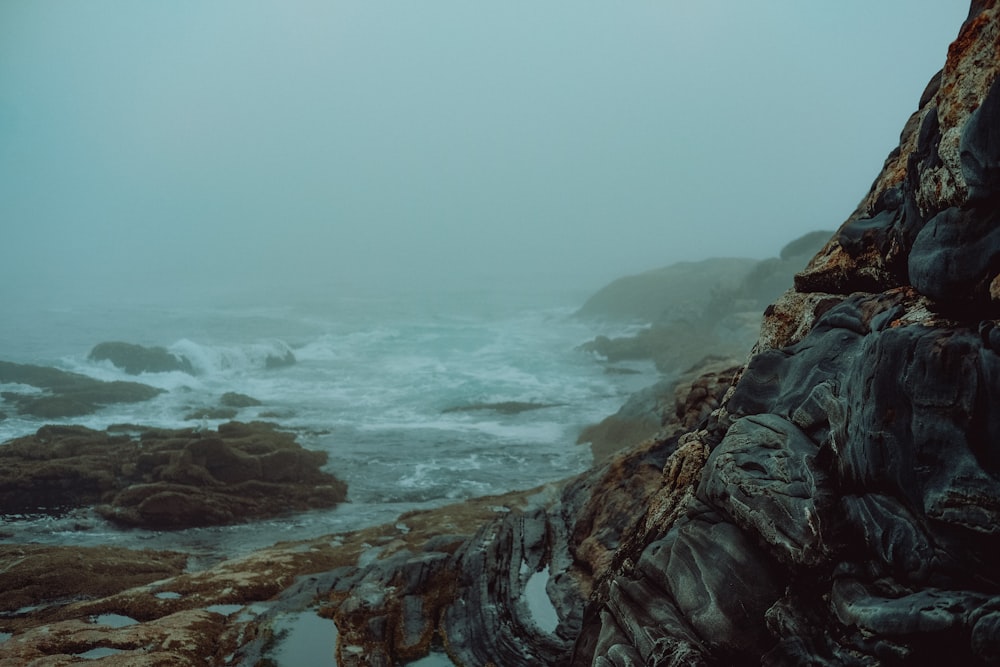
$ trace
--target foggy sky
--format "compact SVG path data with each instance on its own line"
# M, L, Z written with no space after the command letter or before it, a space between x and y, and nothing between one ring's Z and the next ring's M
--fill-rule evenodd
M0 298L29 291L41 299L72 299L84 294L164 299L266 289L270 294L491 284L519 289L548 284L596 287L613 278L681 260L718 256L768 257L802 232L838 226L865 194L930 77L939 69L969 7L965 0L847 0L837 3L767 0L752 2L382 2L294 1L56 2L5 0L0 9Z

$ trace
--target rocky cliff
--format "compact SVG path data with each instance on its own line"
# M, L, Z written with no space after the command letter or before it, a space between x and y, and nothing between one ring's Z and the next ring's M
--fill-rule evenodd
M975 2L940 74L935 75L868 195L824 248L796 278L795 288L767 311L758 344L712 422L693 435L710 453L697 483L686 489L691 496L678 520L662 523L615 554L620 566L594 592L575 649L573 665L766 664L770 665L995 664L1000 658L1000 575L994 561L1000 550L1000 418L996 409L1000 386L1000 170L1000 12L995 1Z
M22 664L49 655L49 664L67 664L90 646L115 647L109 664L261 664L279 632L278 614L312 607L337 622L337 665L399 665L436 649L462 665L805 665L996 664L1000 659L1000 468L1000 328L1000 0L976 0L941 72L932 80L870 192L785 295L769 308L747 365L725 373L733 382L693 382L677 390L674 418L647 441L562 484L400 517L393 525L305 543L289 543L201 572L177 574L172 555L157 555L157 567L128 566L144 584L107 581L99 599L65 602L73 587L21 586L17 604L34 606L0 616L0 630L15 634L0 646L0 664ZM42 578L30 559L62 556L24 552L7 569L16 581ZM122 629L94 628L94 614L123 614L140 622ZM210 607L219 603L247 607L226 616Z

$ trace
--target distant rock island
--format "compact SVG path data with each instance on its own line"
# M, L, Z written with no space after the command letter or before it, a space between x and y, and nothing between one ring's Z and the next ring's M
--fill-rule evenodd
M67 664L89 649L115 649L107 664L267 665L267 650L282 633L278 615L308 609L337 624L336 665L402 665L435 651L466 667L552 665L575 667L783 665L994 665L1000 663L1000 450L1000 62L1000 9L996 0L975 0L940 73L934 76L867 196L814 256L801 262L792 287L763 304L754 340L733 365L721 358L633 401L637 412L657 415L639 442L608 453L588 471L556 484L404 515L388 525L308 541L284 543L201 570L184 571L184 559L175 553L14 545L0 547L2 596L0 665ZM263 465L269 453L227 444L222 431L206 443L185 435L160 458L135 468L160 470L160 477L211 477L221 487L252 480L223 479ZM18 445L26 462L43 440L84 448L110 434L42 433ZM662 310L635 302L627 316L666 326ZM711 287L693 302L688 319L713 318ZM122 627L94 623L102 614L128 618ZM749 297L744 280L720 304ZM117 494L118 472L94 480ZM67 567L85 573L90 586L64 574ZM758 265L738 263L729 268L753 272Z

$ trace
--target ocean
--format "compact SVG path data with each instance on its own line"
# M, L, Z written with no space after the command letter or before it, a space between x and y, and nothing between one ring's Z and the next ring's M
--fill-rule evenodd
M448 293L329 297L268 305L239 303L168 306L118 302L44 305L28 302L11 306L0 330L0 360L52 366L101 379L138 381L168 390L149 402L110 406L92 415L58 421L101 429L121 422L168 428L213 428L225 420L187 418L198 409L217 406L223 393L238 392L256 398L262 405L241 409L234 419L271 421L296 434L300 445L328 452L326 469L349 484L348 501L335 508L243 525L164 532L117 528L87 510L64 516L5 517L2 529L19 541L82 545L101 544L185 550L206 562L239 555L281 540L305 539L388 522L407 510L435 507L468 498L529 488L570 477L592 464L589 447L575 444L580 429L615 412L630 394L658 379L650 363L627 364L632 373L608 373L599 359L577 348L598 334L625 334L625 326L609 328L572 317L586 293L507 293L469 290ZM106 340L164 347L191 360L194 372L126 374L106 361L89 361L91 347ZM0 443L35 431L46 422L17 416L0 401ZM504 402L534 403L548 406L512 414L488 409L459 409ZM267 359L292 351L293 365L269 369Z

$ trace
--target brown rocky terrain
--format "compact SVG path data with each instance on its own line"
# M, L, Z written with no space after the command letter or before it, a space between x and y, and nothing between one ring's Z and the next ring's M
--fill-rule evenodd
M107 519L123 525L165 529L236 523L310 509L334 506L346 498L346 484L320 469L327 460L326 453L302 449L292 434L279 431L272 424L230 422L219 426L217 431L137 429L132 433L97 431L81 426L45 426L34 435L12 440L0 448L0 514L60 512L93 505Z
M395 665L423 655L436 644L460 665L813 665L996 664L1000 659L1000 582L994 562L1000 547L1000 417L995 409L1000 391L1000 225L1000 10L997 0L975 0L941 73L933 80L869 194L779 301L769 308L748 363L725 382L691 382L673 423L564 484L402 516L395 524L307 542L283 544L198 572L183 573L70 602L64 585L50 593L36 587L23 601L40 606L0 618L0 630L14 635L0 645L0 664L70 664L91 647L116 648L101 664L262 664L282 613L311 607L337 623L337 665ZM114 613L140 622L119 628L98 625L94 616ZM251 606L227 614L210 608L223 603ZM555 622L545 621L537 605L550 606Z
M33 387L38 391L4 391L0 397L18 413L46 419L53 419L90 414L109 404L120 403L133 403L149 400L162 393L160 389L139 383L119 381L105 382L79 374L41 366L0 361L0 383Z

